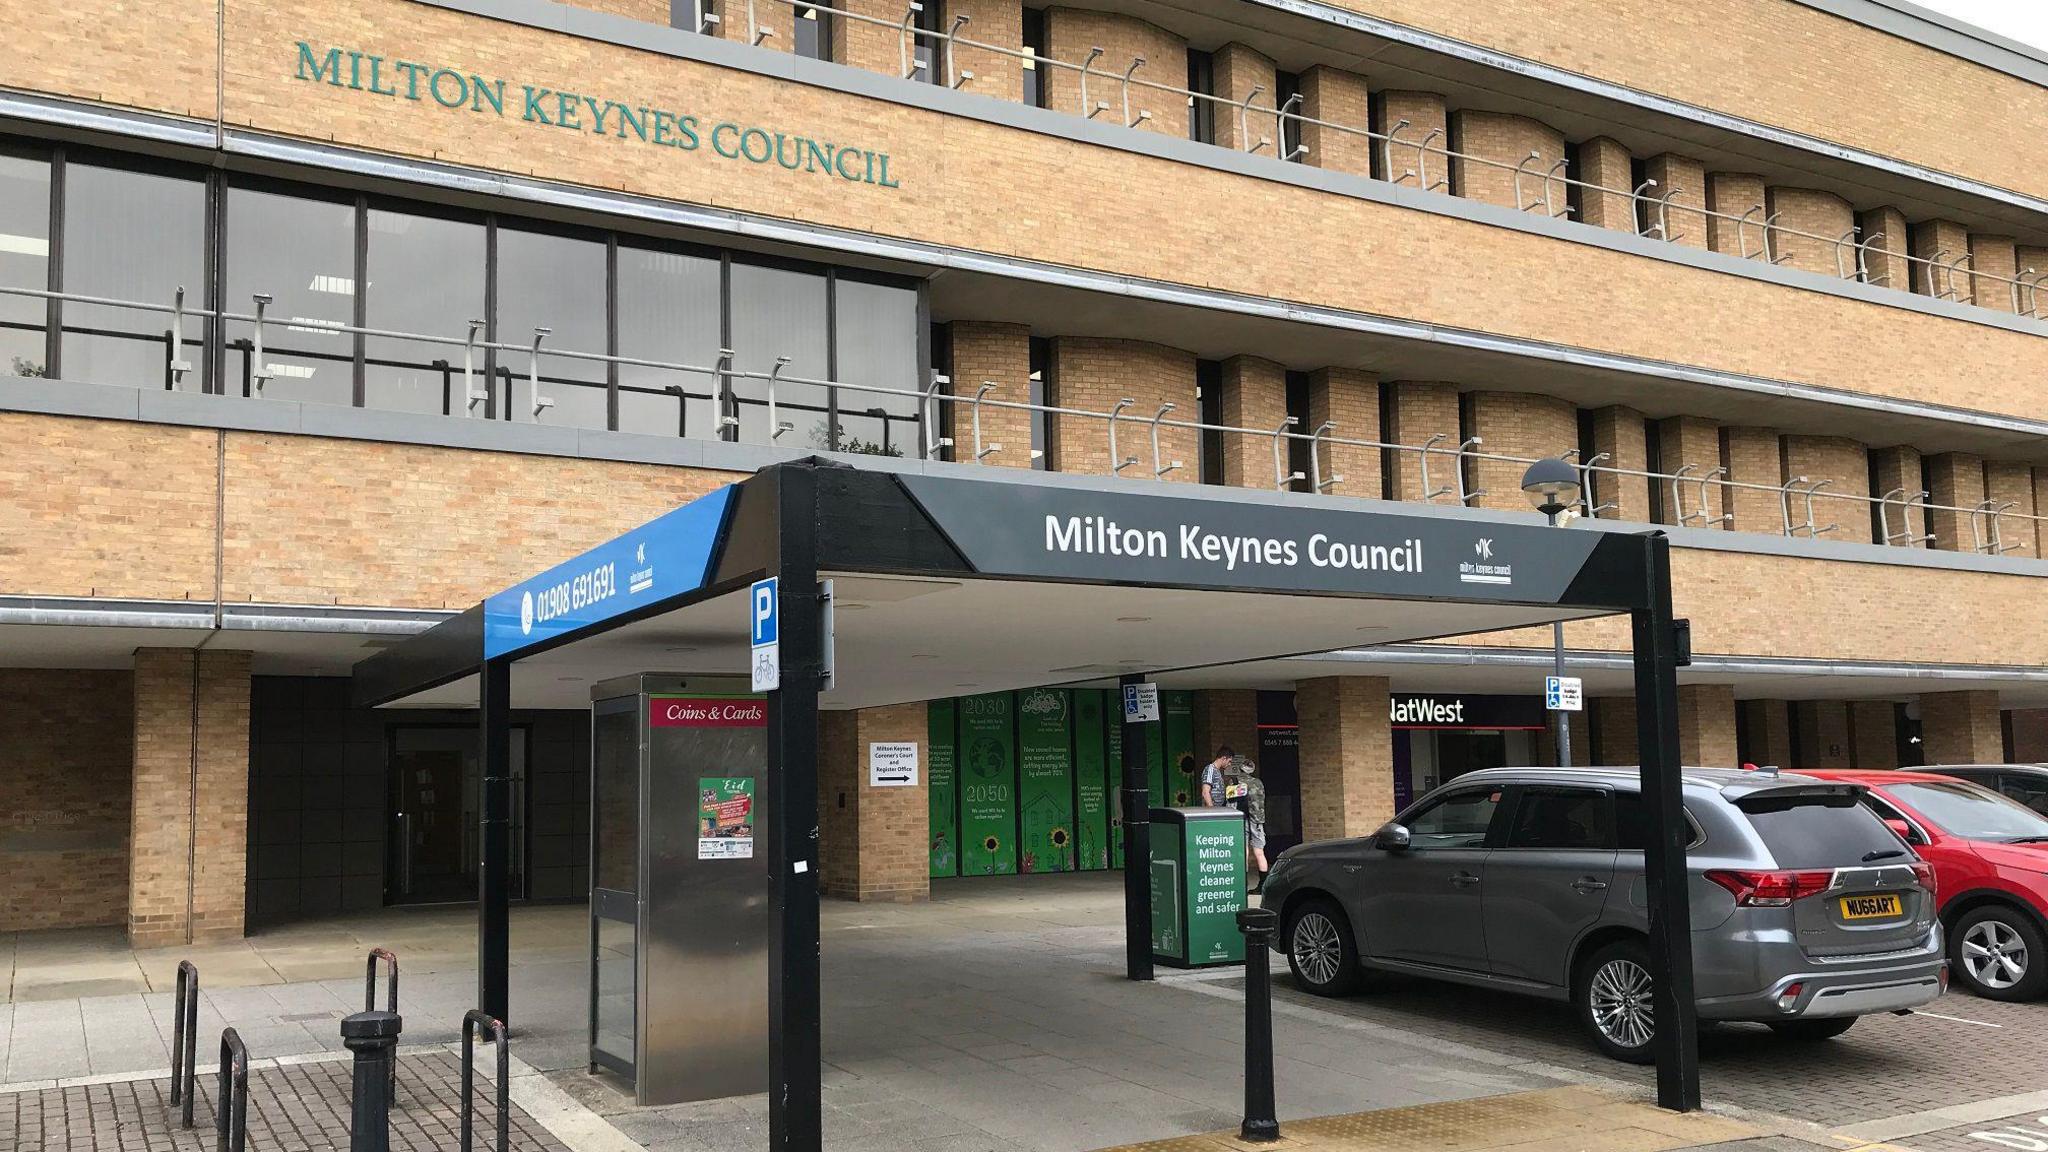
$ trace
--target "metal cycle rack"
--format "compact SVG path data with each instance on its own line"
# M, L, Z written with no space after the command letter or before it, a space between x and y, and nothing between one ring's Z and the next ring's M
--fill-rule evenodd
M1925 490L1909 494L1904 487L1896 487L1886 492L1879 500L1880 527L1887 545L1917 546L1935 540L1932 532L1914 534L1911 516L1917 501L1925 502L1931 495ZM1898 500L1902 515L1900 528L1896 533L1892 530L1889 517L1889 509L1894 499ZM1923 502L1922 524L1926 523L1925 507Z
M364 1011L376 1011L375 996L378 961L385 961L388 976L387 983L387 1005L385 1010L395 1015L399 1012L398 990L399 978L398 959L394 953L382 947L374 947L367 952L366 961ZM390 1083L392 1095L396 1096L397 1072L397 1063L395 1057L390 1063Z
M473 1009L465 1013L462 1024L460 1138L460 1152L472 1152L474 1100L474 1043L479 1031L496 1046L496 1152L509 1152L509 1050L506 1030L502 1022L480 1010Z
M248 1051L235 1029L231 1027L224 1030L221 1037L218 1071L219 1083L216 1118L217 1152L242 1152L245 1147L248 1103Z
M194 1126L193 1099L196 1094L196 1046L199 975L196 966L188 960L181 960L177 969L174 1005L174 1031L171 1057L172 1061L169 1101L181 1108L181 1126L188 1129Z

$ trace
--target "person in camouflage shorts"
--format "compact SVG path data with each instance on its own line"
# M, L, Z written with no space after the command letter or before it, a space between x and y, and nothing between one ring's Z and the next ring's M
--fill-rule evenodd
M1233 757L1224 771L1227 792L1233 794L1233 802L1245 815L1246 842L1252 892L1259 891L1268 868L1265 852L1266 838L1266 790L1262 780L1258 777L1255 763L1247 757L1238 755Z

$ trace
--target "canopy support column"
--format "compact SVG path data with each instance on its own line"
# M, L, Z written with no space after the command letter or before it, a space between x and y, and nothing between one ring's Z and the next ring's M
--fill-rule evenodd
M769 1143L772 1152L819 1152L822 1146L821 1017L817 783L818 711L824 652L817 557L818 503L816 472L808 468L777 469L780 687L769 694L769 739L765 790L768 812L767 843L776 920L770 942L769 1035L770 1094Z
M1150 877L1149 789L1146 724L1124 721L1121 691L1113 705L1117 713L1112 722L1122 725L1121 764L1126 921L1127 978L1140 982L1154 979ZM1120 689L1144 682L1142 675L1125 675L1119 678Z
M509 943L510 831L512 788L509 711L511 660L502 658L486 660L479 669L479 733L481 748L481 778L479 843L481 855L478 884L478 1007L500 1021L509 1022Z

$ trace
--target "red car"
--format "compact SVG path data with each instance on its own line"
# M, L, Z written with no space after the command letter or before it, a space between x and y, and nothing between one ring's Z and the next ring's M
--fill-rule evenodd
M1946 934L1952 977L1975 994L1995 1000L2031 1000L2048 990L2048 817L1993 791L1929 770L1848 771L1815 769L1802 774L1863 785L1869 790L1863 801L1935 869L1940 913Z

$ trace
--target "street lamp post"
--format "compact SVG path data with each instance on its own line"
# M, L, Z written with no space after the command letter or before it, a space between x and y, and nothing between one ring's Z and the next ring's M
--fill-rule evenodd
M1540 513L1544 514L1552 527L1562 527L1572 504L1580 498L1581 484L1578 470L1561 458L1550 457L1537 460L1527 469L1522 480L1522 489ZM1556 739L1559 766L1572 766L1569 713L1561 709L1556 712ZM1553 675L1561 679L1564 674L1564 624L1560 621L1553 624Z

